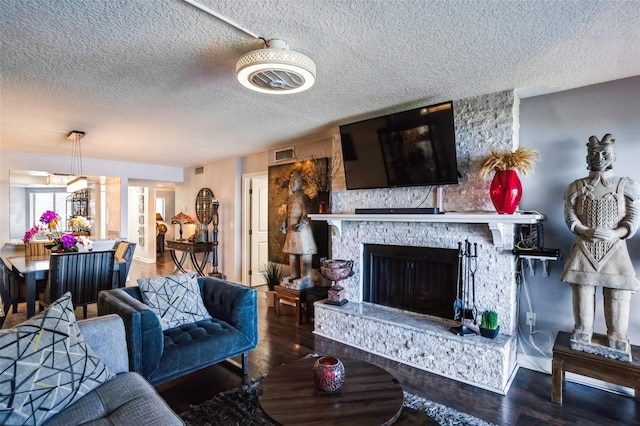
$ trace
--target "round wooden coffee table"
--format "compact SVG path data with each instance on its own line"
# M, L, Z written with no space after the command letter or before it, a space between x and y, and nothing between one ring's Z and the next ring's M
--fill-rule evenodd
M403 394L402 387L394 377L383 369L366 362L348 358L340 358L345 368L345 381L339 390L329 393L318 390L315 386L312 373L312 367L317 358L306 358L274 368L262 381L258 393L258 399L263 412L273 421L282 425L333 424L384 425L392 424L400 415L403 405Z

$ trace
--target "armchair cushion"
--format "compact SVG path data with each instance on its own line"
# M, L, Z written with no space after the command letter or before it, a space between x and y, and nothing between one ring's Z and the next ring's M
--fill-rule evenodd
M204 305L195 272L190 274L138 279L138 284L142 293L144 303L158 316L162 330L168 330L186 324L192 323L211 318Z
M117 314L123 319L125 326L130 371L138 372L146 378L157 368L164 350L163 334L158 316L144 303L140 288L136 285L112 290L99 292L98 301L98 314L101 316L109 314Z
M71 294L66 293L46 310L14 328L0 331L0 424L40 424L70 405L92 390L115 376L87 344L81 334L75 318Z

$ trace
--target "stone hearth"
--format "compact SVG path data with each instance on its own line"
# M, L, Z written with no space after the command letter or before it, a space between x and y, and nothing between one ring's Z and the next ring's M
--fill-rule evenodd
M347 304L341 307L317 302L315 308L315 333L409 365L503 394L507 392L516 368L516 286L513 254L492 244L490 231L486 225L386 222L347 222L342 224L342 232L332 237L332 258L354 259L354 276L340 283L346 290ZM457 242L467 239L478 244L478 269L476 273L476 302L479 312L489 308L499 313L501 334L493 340L477 336L458 336L449 330L459 322L376 305L362 301L362 252L364 244L381 244L457 248Z

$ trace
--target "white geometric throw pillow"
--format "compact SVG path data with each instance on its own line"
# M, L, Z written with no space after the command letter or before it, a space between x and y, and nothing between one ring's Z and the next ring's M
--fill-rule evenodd
M204 305L195 273L148 278L141 278L137 281L143 296L143 300L158 317L163 331L185 324L192 323L211 318Z
M115 376L86 343L80 333L73 310L71 293L66 293L41 313L11 329L0 330L0 424L23 425L41 424L92 390Z

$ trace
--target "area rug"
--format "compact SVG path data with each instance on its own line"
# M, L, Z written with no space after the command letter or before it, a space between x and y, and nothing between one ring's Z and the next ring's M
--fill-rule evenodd
M274 424L265 417L261 410L258 400L258 388L261 382L257 380L242 387L223 392L210 400L199 405L193 406L187 411L179 415L188 426L273 426ZM455 425L488 426L493 425L475 417L404 391L404 407L401 415L394 425L408 426L413 425Z

